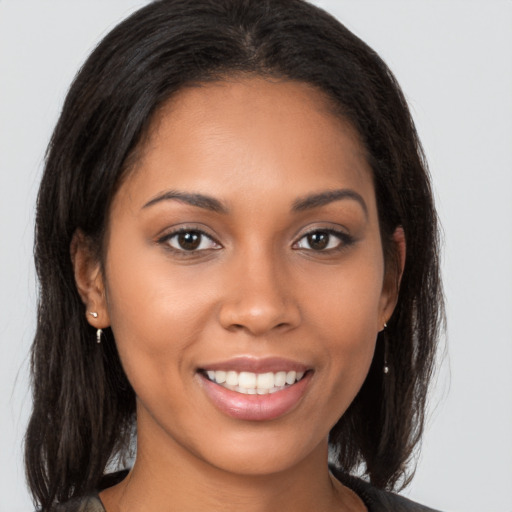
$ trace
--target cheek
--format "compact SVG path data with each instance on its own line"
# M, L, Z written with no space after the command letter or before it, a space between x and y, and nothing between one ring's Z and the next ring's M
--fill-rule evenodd
M316 335L318 342L316 348L321 366L319 374L325 376L324 386L331 391L329 401L337 401L338 418L333 415L334 422L342 415L357 393L366 377L374 354L381 313L380 309L383 274L383 266L378 259L361 260L349 267L333 269L323 275L309 276L308 283L314 280L316 286L308 285L309 300L303 300L307 322L311 329L312 336Z
M361 257L355 258L343 266L328 268L319 268L316 273L309 272L303 279L302 288L306 291L301 302L308 312L309 317L308 321L327 332L333 337L340 340L340 345L346 345L348 349L357 349L361 340L374 339L380 327L383 274L383 264L381 260L373 255L380 253L376 251L361 251Z
M182 355L193 341L196 333L201 330L208 319L207 295L198 290L197 277L178 274L162 256L151 258L153 251L148 251L144 248L126 247L116 240L111 243L112 251L108 256L106 269L108 306L112 329L123 366L132 386L139 392L140 387L148 386L158 379L171 382L182 371L187 371L187 362ZM168 367L172 361L173 371Z

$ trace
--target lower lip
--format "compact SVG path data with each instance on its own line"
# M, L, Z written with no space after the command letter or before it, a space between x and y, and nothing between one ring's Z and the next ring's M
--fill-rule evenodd
M227 389L216 383L211 381L205 376L200 373L206 393L219 410L229 416L237 419L251 421L266 421L278 418L293 409L298 403L304 394L307 387L311 379L311 372L307 372L305 376L298 382L274 393L262 395L249 395L237 392Z

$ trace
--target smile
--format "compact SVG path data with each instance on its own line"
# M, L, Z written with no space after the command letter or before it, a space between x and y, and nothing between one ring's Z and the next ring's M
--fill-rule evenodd
M309 388L313 377L314 370L300 363L278 358L273 358L258 360L247 358L236 358L227 362L212 364L206 364L196 372L201 378L199 382L209 400L220 412L235 419L249 421L266 421L276 419L294 410L299 404Z
M281 391L298 382L304 377L305 372L301 371L283 371L260 373L249 372L245 371L239 372L231 370L206 370L205 374L209 380L229 390L244 394L255 395L262 395L275 393Z

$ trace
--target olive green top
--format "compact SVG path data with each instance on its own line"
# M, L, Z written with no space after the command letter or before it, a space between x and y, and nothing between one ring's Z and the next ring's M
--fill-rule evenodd
M368 512L436 512L436 511L393 493L381 490L362 480L349 475L344 474L331 466L331 471L335 477L359 496L367 508ZM52 510L52 512L106 512L101 501L97 493L81 498L75 498L63 504L57 505Z

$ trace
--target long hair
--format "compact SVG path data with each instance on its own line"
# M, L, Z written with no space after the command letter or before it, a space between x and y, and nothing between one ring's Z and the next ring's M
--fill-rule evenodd
M375 486L393 489L411 477L410 459L423 431L426 396L444 312L439 269L437 221L425 159L405 99L393 75L377 54L329 14L302 0L159 0L139 10L111 31L88 58L72 84L47 151L46 164L37 202L35 256L39 285L37 329L32 350L33 411L26 436L26 469L31 492L44 512L57 502L97 489L110 462L123 458L133 434L136 398L122 368L111 331L107 329L105 342L98 346L76 288L70 254L70 244L74 233L80 228L100 255L111 201L124 177L129 173L158 110L181 87L245 73L309 83L329 97L337 114L353 125L364 144L373 173L386 265L396 261L391 238L396 226L403 226L408 249L397 306L385 332L386 343L380 334L369 374L357 397L330 433L330 445L336 464L349 473L361 468ZM382 371L385 344L390 372L385 376Z

